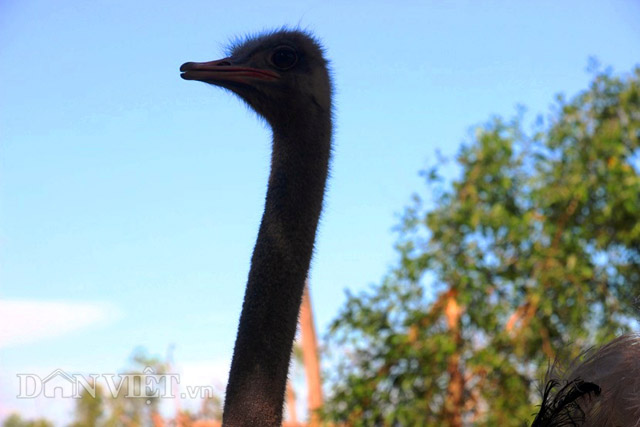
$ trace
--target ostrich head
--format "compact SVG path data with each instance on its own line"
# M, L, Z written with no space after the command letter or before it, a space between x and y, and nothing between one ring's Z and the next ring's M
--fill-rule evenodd
M299 31L283 30L245 40L232 46L228 57L219 60L207 62L187 62L180 67L182 79L201 81L228 89L238 95L258 113L265 118L274 129L287 124L291 118L303 116L307 117L330 114L331 104L331 84L322 50L319 44L307 34Z

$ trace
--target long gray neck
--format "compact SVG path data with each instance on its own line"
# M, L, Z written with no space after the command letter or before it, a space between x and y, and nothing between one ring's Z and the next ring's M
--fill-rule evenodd
M321 213L331 149L331 115L315 112L309 114L298 114L283 125L273 128L273 152L265 208L252 260L226 393L223 420L223 426L280 426L290 358L305 281L310 265L318 221Z

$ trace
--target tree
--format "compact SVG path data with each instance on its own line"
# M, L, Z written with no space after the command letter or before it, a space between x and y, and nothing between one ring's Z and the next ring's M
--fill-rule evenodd
M43 418L32 420L24 420L19 414L15 413L7 417L3 423L3 427L53 427L53 423L50 421Z
M104 400L103 391L100 386L96 385L94 395L87 390L83 390L79 398L76 402L75 415L75 420L71 425L71 427L94 427L99 425L99 421L104 417Z
M126 425L134 427L139 426L151 424L154 414L158 414L159 397L128 397L130 390L132 394L137 390L142 390L149 384L146 380L147 375L162 375L168 373L168 365L158 357L149 356L144 349L140 348L135 350L131 358L132 368L126 374L133 377L133 382L124 381L119 394L108 399L107 403L109 407L109 415L104 423L105 427ZM153 384L157 387L165 387L166 377L161 377L162 384ZM146 393L153 394L153 390L147 390ZM132 386L132 390L128 389Z
M322 387L322 382L320 374L320 364L313 315L309 286L307 281L304 291L300 310L299 321L303 363L305 368L308 393L309 427L316 427L320 425L320 421L318 412L321 407L323 402Z
M608 72L596 73L589 88L567 102L561 95L547 120L538 119L531 132L524 131L522 111L509 121L496 117L478 129L456 156L459 178L445 181L441 165L423 171L432 198L415 194L413 204L404 211L398 244L399 262L382 284L358 295L347 294L347 301L331 327L329 340L332 350L341 352L334 375L328 376L333 390L323 412L327 419L357 425L520 425L531 417L537 397L536 388L553 358L575 358L585 347L603 342L630 328L637 309L636 297L640 292L640 68L620 78Z
M76 403L74 420L70 427L99 426L134 426L151 425L158 415L159 397L151 396L144 396L145 393L151 395L165 387L166 378L161 375L168 373L168 365L159 358L148 355L143 349L138 348L131 357L131 367L124 373L129 378L116 380L114 386L117 390L117 394L113 396L114 390L109 389L110 393L103 387L95 385L95 394L84 389ZM160 375L160 382L146 381L148 375Z

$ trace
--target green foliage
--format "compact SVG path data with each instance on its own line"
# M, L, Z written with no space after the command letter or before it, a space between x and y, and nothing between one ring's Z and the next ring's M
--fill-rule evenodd
M3 427L53 427L53 423L43 418L38 419L34 420L25 420L18 414L11 414L3 423Z
M131 376L132 382L124 380L120 383L116 381L114 385L118 391L118 395L114 396L102 387L96 384L95 393L91 393L87 390L83 390L76 404L74 420L70 427L123 426L121 425L133 426L152 425L152 415L158 411L159 399L156 397L130 397L129 387L139 390L144 387L148 387L150 383L145 381L145 377L149 372L145 370L150 368L153 374L164 374L168 372L168 365L159 358L150 356L142 349L137 349L131 357L131 366L125 373ZM153 390L149 390L148 394L153 394ZM158 387L163 387L163 384L157 384Z
M88 390L84 389L76 403L75 416L75 420L71 425L71 427L95 427L101 424L100 422L104 415L104 400L102 388L96 385L93 394Z
M172 384L168 384L169 377L163 375L171 373L170 365L159 357L149 355L143 348L137 348L131 356L129 367L122 373L128 375L128 379L114 380L114 385L102 387L96 384L94 391L83 390L76 404L74 421L69 427L111 427L128 426L132 427L156 425L161 419L159 412L160 398L171 398L163 395L165 391L176 392ZM220 420L222 416L222 399L218 396L207 396L202 402L200 410L196 415L183 412L174 415L182 421L174 421L185 425L197 420ZM160 375L154 379L146 377L149 375ZM144 390L145 396L140 396L140 390ZM19 427L23 427L23 424L14 424ZM36 427L48 427L38 425Z
M134 352L131 358L131 366L126 373L130 375L134 375L134 383L124 382L119 392L116 397L110 396L106 400L108 411L104 425L106 427L126 425L131 426L139 426L151 424L152 415L158 410L159 401L157 397L128 397L129 393L128 386L138 390L142 387L147 387L149 383L145 379L146 374L145 370L149 368L153 374L164 374L168 372L168 365L159 358L148 355L144 349L138 348ZM150 396L154 391L148 390Z
M452 182L444 182L439 165L423 173L431 192L431 199L419 195L405 212L400 231L398 266L379 287L349 298L331 327L330 349L340 351L336 370L331 376L332 394L325 407L325 418L354 425L454 425L460 422L483 425L522 425L535 410L536 389L552 358L573 358L590 345L601 343L628 329L637 313L636 298L640 293L640 67L627 77L616 77L607 72L596 75L589 88L568 102L560 96L546 124L541 118L530 133L523 129L521 113L509 122L496 117L478 130L455 158L461 174Z

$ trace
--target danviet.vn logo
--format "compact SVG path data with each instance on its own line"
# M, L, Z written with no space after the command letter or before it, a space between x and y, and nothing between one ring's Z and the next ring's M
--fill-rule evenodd
M146 367L141 373L123 374L71 374L61 369L57 369L45 376L28 373L17 374L19 382L19 389L16 397L22 399L31 399L39 397L52 398L78 398L87 394L95 398L99 390L103 390L109 397L140 398L148 399L147 403L156 398L174 398L179 388L180 380L180 375L173 373L156 373L151 367ZM180 398L208 398L214 395L213 386L186 386L186 393L181 393Z

